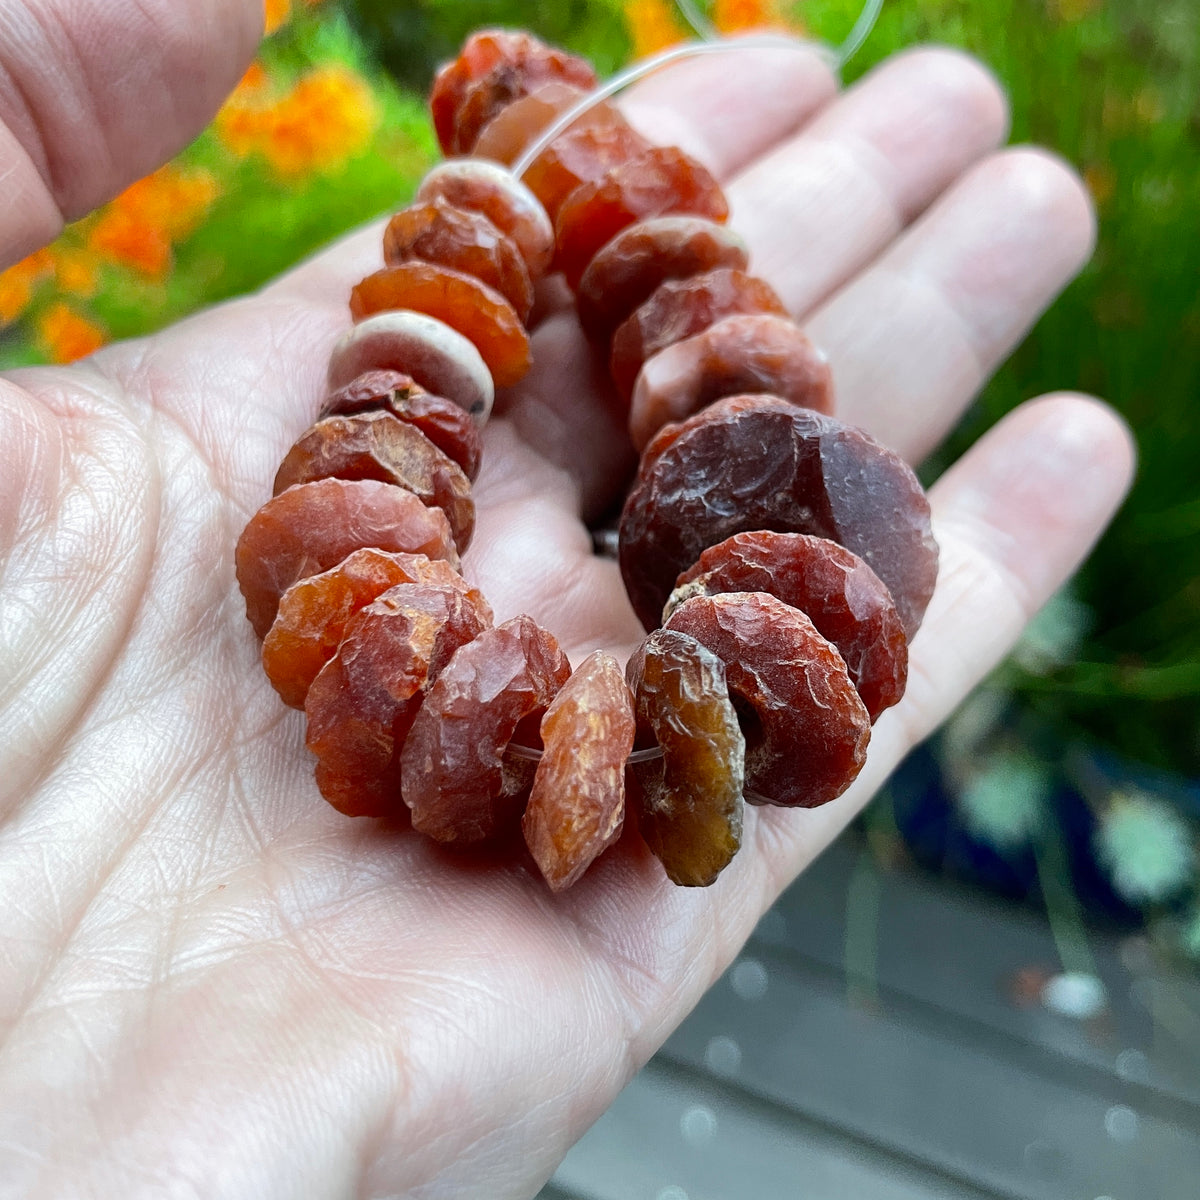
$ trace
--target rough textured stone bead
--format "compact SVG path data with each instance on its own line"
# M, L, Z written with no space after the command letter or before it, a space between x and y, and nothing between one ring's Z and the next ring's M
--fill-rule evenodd
M628 677L635 692L640 741L657 742L664 756L630 767L637 786L631 791L631 801L636 797L639 831L674 883L683 886L709 886L741 847L745 743L727 687L725 666L715 654L690 635L672 630L657 630L647 638L628 664Z
M416 555L367 548L355 551L328 571L300 580L283 593L276 617L262 644L262 661L267 677L287 705L302 708L312 682L337 649L354 614L399 584L428 584L461 592L470 600L485 625L491 625L492 612L484 597L445 562Z
M745 779L748 800L790 807L815 807L835 799L855 780L865 760L870 733L870 719L836 648L819 634L807 616L766 593L735 593L689 599L675 610L665 628L689 634L717 655L725 664L727 684L737 710L746 742Z
M505 750L519 723L535 715L540 717L571 674L569 664L554 638L527 616L521 616L485 632L455 653L429 692L414 722L401 756L403 796L412 813L414 827L440 841L469 843L484 840L515 828L528 793L529 777L524 771L506 772Z
M601 248L626 227L641 219L672 213L691 213L724 223L728 216L728 204L715 179L702 165L677 148L655 147L612 169L599 179L579 186L560 207L556 220L557 262L572 289L576 289L587 266Z
M401 584L384 593L353 616L337 651L313 681L305 702L308 748L317 757L316 780L324 797L343 813L353 816L395 816L403 814L398 754L425 692L454 651L482 632L485 626L473 602L457 589L426 584Z
M522 822L525 840L548 885L555 891L572 886L600 853L617 840L623 824L625 804L625 763L634 741L633 699L616 659L598 651L582 662L548 707L540 726L543 755L537 766L532 790Z
M561 82L551 82L542 85L503 108L482 130L472 151L475 157L493 160L511 167L528 147L559 117L588 94L585 89Z
M413 493L381 482L325 479L292 487L269 501L251 518L238 541L235 555L237 579L246 602L247 616L259 637L265 636L276 616L280 597L295 581L330 569L354 551L367 547L422 554L458 565L458 557L447 518L439 509L426 507Z
M502 232L483 214L457 208L438 198L402 210L391 218L384 234L384 259L390 267L414 260L440 265L476 278L505 297L523 323L527 320L533 304L533 285L517 244Z
M292 486L323 478L374 479L407 489L427 505L441 509L449 521L458 552L465 552L474 530L475 510L468 478L458 465L434 445L420 430L384 412L369 412L352 415L328 417L315 423L292 447L276 474L273 491L276 495Z
M569 196L581 185L599 179L611 169L650 149L650 143L637 132L613 105L602 104L591 110L556 138L533 162L523 176L525 182L539 199L553 221Z
M699 334L676 343L647 359L637 377L630 406L629 434L640 451L665 423L683 420L721 398L742 394L769 394L824 413L834 412L833 378L826 358L790 318L767 314L729 316Z
M618 328L613 338L610 359L610 370L619 392L627 401L631 397L637 376L646 360L671 345L702 332L718 321L735 314L773 313L786 316L786 307L775 291L764 281L734 268L719 268L701 275L665 282Z
M418 311L439 320L469 339L480 352L497 386L510 386L521 380L531 364L528 334L512 305L498 292L472 276L437 265L415 261L377 271L358 283L351 292L351 312L357 321L381 312L399 309Z
M444 154L470 154L482 129L501 109L540 85L552 81L563 81L589 92L597 83L594 69L585 60L548 46L527 33L488 29L471 35L457 58L439 69L431 89L430 106L436 133Z
M477 477L482 455L482 443L478 427L465 411L451 400L429 393L406 374L389 370L367 371L331 394L323 405L320 416L350 415L372 411L384 411L415 427L458 465L472 482Z
M730 228L698 216L668 216L639 221L623 230L598 252L582 275L577 294L577 307L581 323L590 337L599 342L608 342L618 327L666 281L691 277L722 267L745 270L750 256L744 241Z
M426 175L417 192L417 201L429 201L439 197L459 208L483 213L502 233L512 238L520 250L533 280L541 278L549 268L554 255L554 229L544 209L533 193L510 172L498 164L484 159L455 159L439 164Z
M738 592L766 592L808 615L819 633L836 646L872 720L902 698L907 678L907 639L890 593L863 559L830 540L801 534L758 531L739 534L705 551L693 568L681 576L664 612L665 621L676 606L693 596Z
M680 424L665 426L647 447L621 519L619 559L632 605L647 628L654 628L679 575L690 568L705 549L737 533L763 529L814 534L834 540L865 560L890 590L909 640L917 630L936 581L938 556L926 497L910 467L859 429L770 396L725 398Z
M482 425L490 414L494 400L495 384L480 353L470 340L441 321L414 311L381 312L355 324L336 344L331 355L327 381L331 390L341 389L366 372L378 369L398 370L410 375L426 390L454 401Z

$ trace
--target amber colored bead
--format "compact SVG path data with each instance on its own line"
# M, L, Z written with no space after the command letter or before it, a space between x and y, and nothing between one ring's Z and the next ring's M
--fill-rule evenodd
M791 319L769 314L728 316L701 333L671 345L646 361L638 375L630 404L629 425L631 440L641 451L664 424L685 419L718 399L739 394L768 394L825 414L834 411L833 380L828 362Z
M691 213L724 223L728 216L728 205L717 182L705 167L677 148L655 147L613 168L597 180L580 185L559 208L556 221L557 263L574 291L588 265L603 246L634 221L670 213Z
M745 743L727 687L725 665L711 650L686 633L661 628L650 635L631 659L626 673L635 692L640 742L644 729L662 749L662 757L630 767L638 786L631 791L631 801L636 801L639 831L674 883L683 886L709 886L741 847Z
M268 501L249 521L239 539L235 554L237 580L246 601L247 616L259 637L265 636L276 616L280 597L295 581L328 570L356 550L366 547L423 554L458 566L458 557L448 520L439 509L426 507L415 495L401 488L371 480L324 479L295 486Z
M531 364L528 334L512 305L498 292L472 277L448 268L414 261L377 271L357 284L351 294L351 311L356 321L387 310L406 309L427 314L457 330L477 347L498 387L510 386L521 379Z
M516 244L481 213L457 208L440 199L402 209L389 222L384 234L384 259L389 266L396 266L414 259L452 269L474 277L504 296L513 307L522 322L527 321L533 302L533 288L527 268Z
M523 176L524 181L541 201L551 219L555 219L564 202L579 186L599 179L611 169L636 157L650 148L650 143L635 130L615 107L605 104L590 111L561 134L535 159Z
M428 688L455 650L486 628L475 605L457 589L426 584L401 584L383 593L352 617L337 651L312 682L305 703L307 721L306 744L318 759L315 778L324 797L341 812L353 816L396 816L405 813L400 790L399 752L413 719Z
M731 593L687 600L674 611L665 628L691 635L725 662L727 684L740 718L746 742L745 779L748 800L788 807L815 807L835 799L855 780L865 761L870 735L870 719L836 648L818 633L808 616L766 593Z
M439 197L459 208L483 213L501 232L512 238L519 248L532 278L536 283L549 269L554 253L554 229L544 209L532 192L507 169L486 159L453 159L438 165L425 176L416 194L417 201L427 201Z
M330 477L345 479L374 479L410 490L425 504L441 509L449 520L453 537L460 553L467 549L474 531L475 513L470 484L464 472L420 431L385 412L372 412L331 417L316 422L292 447L277 472L273 490L276 495L294 485Z
M558 118L588 94L585 89L561 82L550 82L542 85L503 108L482 130L472 151L473 156L493 160L511 167L528 147Z
M597 856L619 838L624 819L626 758L633 746L635 729L633 699L616 659L598 651L582 662L548 707L539 727L543 750L522 824L525 840L551 890L562 890L575 883Z
M504 751L521 721L536 715L539 719L570 675L570 665L553 637L525 615L484 632L456 652L428 693L410 731L401 758L403 796L412 811L413 826L440 841L466 843L484 840L516 828L528 793L529 777L525 771L507 772Z
M701 275L664 282L616 331L612 343L610 367L614 382L623 398L629 401L638 374L646 360L671 345L702 332L718 321L735 314L772 313L786 315L786 307L775 291L764 281L735 268L719 268Z
M543 83L560 80L590 91L596 84L595 71L585 60L548 46L526 33L488 29L471 35L457 58L438 70L431 92L430 108L439 142L446 155L470 153L483 127L504 107Z
M936 581L938 554L931 527L929 504L917 479L904 461L863 432L833 418L765 395L724 398L681 424L665 426L647 447L620 522L619 561L631 603L648 629L654 628L679 575L693 565L704 550L740 532L771 529L830 538L865 560L889 589L910 641L919 625Z
M419 430L444 453L457 463L471 481L477 477L482 455L482 442L477 425L461 407L449 399L429 393L405 373L389 370L372 370L364 373L330 395L322 407L320 416L349 415L370 411L385 411Z
M745 269L750 255L744 242L732 229L701 217L685 216L664 216L636 222L620 232L596 254L582 276L576 297L579 317L586 333L597 342L607 342L618 327L666 281L691 277L722 267Z
M462 592L469 599L485 625L492 623L491 610L482 594L471 586L446 562L416 555L367 548L353 552L330 570L300 580L284 592L274 621L262 644L262 660L267 677L286 704L301 709L314 678L334 654L353 615L397 584L429 584Z
M902 698L907 678L907 640L891 594L864 560L828 539L793 533L757 531L738 534L704 551L696 565L682 576L665 609L664 620L677 605L694 595L713 595L730 592L765 592L806 613L819 633L836 646L872 720Z

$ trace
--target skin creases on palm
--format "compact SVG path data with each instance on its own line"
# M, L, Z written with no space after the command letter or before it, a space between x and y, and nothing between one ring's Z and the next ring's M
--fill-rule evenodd
M0 389L0 780L0 1171L23 1195L152 1194L155 1181L189 1179L204 1196L381 1194L528 1196L729 961L778 890L840 830L910 746L963 698L1097 537L1128 482L1132 456L1124 430L1102 406L1078 396L1044 398L1017 411L942 479L931 494L944 561L940 585L914 650L909 696L878 723L866 771L849 794L817 812L752 812L744 852L710 890L674 889L644 849L622 842L570 892L555 898L518 864L494 855L454 856L405 831L342 818L318 798L303 745L303 716L282 708L258 668L258 651L233 580L232 548L245 519L266 497L280 455L315 415L350 284L379 265L379 232L357 234L267 289L70 369L21 372ZM1091 214L1075 176L1040 151L997 151L1006 122L998 88L981 69L954 53L927 50L890 61L840 98L817 56L797 47L663 73L628 97L629 114L655 140L681 143L723 176L754 262L832 358L843 415L918 460L1090 252ZM614 564L594 558L582 514L600 511L632 459L573 315L556 310L534 334L535 370L506 396L486 432L477 535L463 567L504 619L524 610L556 632L574 663L598 646L624 657L640 637Z

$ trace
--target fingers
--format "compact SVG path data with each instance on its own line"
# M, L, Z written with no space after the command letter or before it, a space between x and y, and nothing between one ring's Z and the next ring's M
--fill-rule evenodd
M964 407L1091 255L1096 225L1084 184L1064 163L1041 151L1018 149L993 156L969 172L912 228L867 269L806 321L806 331L830 357L838 389L838 416L868 429L880 440L915 461L927 454L957 421Z
M0 266L9 264L54 238L64 221L81 216L166 160L203 129L248 63L262 33L262 0L97 0L21 0L6 6L0 32L0 172L5 180L7 210L0 231Z
M929 734L1008 652L1031 617L1076 569L1121 503L1133 477L1135 450L1128 430L1110 409L1082 395L1058 394L1025 405L1004 419L934 486L930 495L942 558L938 586L920 632L912 643L908 689L903 701L876 724L866 768L849 792L833 804L790 821L774 812L760 820L759 835L778 882L786 880L818 854L880 786L910 748Z
M620 105L633 124L653 143L678 146L704 163L719 179L727 178L800 127L837 93L837 81L825 57L813 44L797 42L794 47L729 50L718 55L685 61L663 69L630 89Z
M832 104L794 138L757 160L727 189L733 209L732 222L751 246L751 267L775 287L793 312L802 315L871 261L917 215L972 164L1003 142L1007 132L1007 106L996 80L975 60L946 49L923 49L891 58Z

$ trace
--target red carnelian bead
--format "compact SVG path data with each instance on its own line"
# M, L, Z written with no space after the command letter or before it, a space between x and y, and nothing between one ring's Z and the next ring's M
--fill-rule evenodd
M599 179L611 169L650 149L650 143L637 132L616 108L606 104L591 111L558 136L533 162L523 176L525 182L542 203L551 219L555 219L565 201L581 185Z
M455 270L474 277L500 293L512 304L522 322L527 319L533 303L533 286L517 245L481 213L456 208L442 199L401 209L390 221L384 234L384 259L389 266L396 266L411 260L418 260Z
M470 480L477 478L482 454L482 442L477 425L459 405L448 399L429 393L406 374L392 370L367 371L331 394L322 407L320 416L347 415L369 411L385 411L416 428L460 466Z
M411 262L377 271L356 285L351 294L351 311L356 321L395 308L416 311L440 320L475 344L499 388L512 385L522 378L531 364L528 336L513 306L500 294L478 280L460 272L421 262Z
M427 504L439 508L449 520L458 551L467 549L474 529L475 515L469 480L461 469L416 428L397 419L389 413L376 411L351 415L329 417L315 423L292 447L276 474L273 491L276 495L294 485L330 477L345 479L374 479L407 489Z
M668 347L645 361L635 383L628 422L632 441L640 451L667 422L681 421L715 401L731 395L765 393L823 413L832 413L834 404L832 374L827 360L791 319L768 313L726 317L701 333Z
M647 359L670 345L699 333L729 315L767 313L786 314L786 307L775 291L763 280L732 268L719 268L702 275L665 282L618 328L613 339L610 362L612 376L622 397L629 401L639 372Z
M356 551L328 571L298 581L282 595L277 616L263 642L262 656L265 673L285 703L301 709L313 680L336 651L354 614L388 590L403 583L431 584L463 592L473 604L485 624L491 624L491 610L482 594L471 587L448 563L418 555L391 553L371 548Z
M740 533L704 551L696 565L680 577L663 617L692 596L739 592L766 592L807 614L819 633L836 646L873 722L883 710L900 701L907 680L907 639L892 597L871 567L856 555L826 538L770 531Z
M483 129L472 151L474 156L493 160L511 167L530 144L564 112L580 101L588 93L585 89L564 83L552 82L543 85L505 107Z
M439 509L426 507L415 495L403 489L372 480L352 481L331 478L295 486L268 501L248 522L238 542L235 555L237 580L246 601L247 617L260 637L265 636L276 616L280 597L294 582L330 569L356 550L366 547L423 554L459 565L448 519Z
M609 340L616 329L665 281L698 275L722 267L746 269L749 256L745 243L732 229L703 218L688 216L665 216L638 222L626 228L601 249L585 271L577 292L577 307L581 323L590 337L601 342Z
M586 268L599 250L625 227L640 219L671 213L692 213L723 223L728 218L728 204L712 173L678 148L656 147L612 169L598 180L582 184L563 202L556 219L557 264L565 273L572 290L576 289Z
M618 839L624 819L626 759L633 746L635 729L633 699L616 660L604 652L595 652L578 667L549 706L539 726L543 750L522 824L525 840L547 883L556 892L573 885L598 855Z
M398 816L405 812L400 791L399 752L426 691L455 650L482 632L486 625L473 603L457 589L424 584L400 584L361 609L350 621L338 650L313 681L305 702L308 747L317 757L316 779L323 796L338 810L350 816Z
M516 827L530 783L530 771L508 771L504 751L522 721L542 714L571 674L569 664L553 636L523 615L483 633L456 652L431 688L411 728L401 756L403 798L412 811L414 827L442 842L478 842Z

